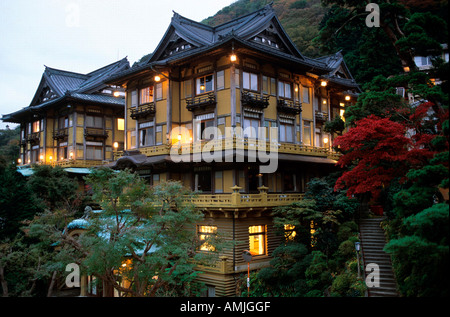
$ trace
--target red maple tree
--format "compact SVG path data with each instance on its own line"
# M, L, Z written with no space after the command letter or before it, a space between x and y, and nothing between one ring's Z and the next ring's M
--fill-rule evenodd
M383 118L372 115L358 121L355 126L343 135L336 138L334 144L343 154L336 165L347 169L335 184L335 190L348 188L347 195L350 197L354 195L371 193L372 199L376 200L384 187L389 185L394 178L400 178L404 180L409 169L422 167L435 153L430 143L436 135L424 126L430 123L430 113L433 103L423 103L412 113L406 114L404 123L392 121L389 117Z

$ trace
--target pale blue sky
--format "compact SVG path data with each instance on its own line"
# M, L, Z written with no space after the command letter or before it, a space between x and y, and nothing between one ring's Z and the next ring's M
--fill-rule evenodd
M174 11L192 20L199 21L213 15L222 8L231 4L237 0L59 0L0 0L0 87L2 87L2 95L0 99L0 115L16 111L29 105L38 85L45 66L83 73L87 73L127 56L131 64L144 55L153 52L169 25ZM8 123L0 122L0 128L4 128Z

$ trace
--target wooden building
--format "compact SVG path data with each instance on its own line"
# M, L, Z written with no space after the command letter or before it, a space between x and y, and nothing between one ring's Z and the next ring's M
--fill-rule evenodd
M2 121L19 123L21 128L20 139L20 154L18 162L19 172L25 174L31 171L30 164L46 164L54 166L61 166L74 173L85 173L85 168L104 164L113 160L113 153L114 147L123 148L124 130L124 93L122 88L105 84L104 80L113 74L129 69L129 61L125 58L87 74L83 74L46 67L36 92L29 106L13 113L3 115Z
M107 84L120 86L125 90L126 96L124 151L118 151L114 162L110 166L116 169L131 168L154 184L170 179L179 181L199 194L194 203L206 213L204 223L199 223L197 229L200 236L221 232L237 242L234 248L224 253L216 267L201 268L203 273L200 278L208 287L208 296L232 296L236 294L237 277L248 270L242 255L243 250L249 250L253 256L249 269L257 269L268 265L273 251L283 239L274 230L271 213L273 207L285 205L302 199L306 184L313 177L325 175L334 169L338 155L332 150L332 136L323 131L325 122L343 114L347 105L355 101L360 90L351 75L340 53L314 59L305 56L299 52L286 33L271 6L267 5L262 9L214 27L193 21L174 13L170 25L154 52L138 64L109 78ZM277 162L275 171L265 172L260 167L269 165L266 153L275 153ZM211 135L208 128L216 128Z

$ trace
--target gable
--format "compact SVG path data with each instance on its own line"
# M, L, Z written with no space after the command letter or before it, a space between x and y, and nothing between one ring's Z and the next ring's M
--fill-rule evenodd
M36 101L36 104L40 104L47 101L57 98L58 98L58 95L45 83L41 90L41 91Z

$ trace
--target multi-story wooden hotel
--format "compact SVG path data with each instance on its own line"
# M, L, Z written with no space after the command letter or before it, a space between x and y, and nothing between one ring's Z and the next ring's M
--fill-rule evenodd
M36 92L29 106L10 114L3 115L2 121L19 123L21 128L20 139L19 171L26 175L31 172L30 165L35 164L45 164L62 166L72 173L85 173L85 168L96 166L112 161L114 148L123 149L124 129L124 93L122 88L105 84L104 80L113 74L129 69L129 61L125 58L116 62L86 74L72 72L46 67Z
M231 296L236 295L237 275L247 271L247 264L241 255L245 249L252 253L251 270L269 265L271 253L282 241L273 228L271 213L272 208L300 200L309 179L326 174L333 170L338 155L332 151L333 136L323 132L325 122L343 114L346 105L355 102L359 89L346 66L340 53L316 59L309 58L301 54L285 32L272 7L268 5L262 9L214 27L195 22L175 13L167 30L153 54L134 66L109 77L106 84L122 87L126 94L124 151L115 152L116 160L108 166L116 169L131 168L153 184L168 180L179 180L187 187L200 192L194 203L204 211L206 218L196 227L200 236L222 231L237 242L234 248L223 254L220 262L215 268L202 268L201 280L208 286L208 295ZM268 173L259 167L270 165L264 154L275 153L276 169ZM86 159L87 149L80 144L80 154L75 157ZM207 128L218 128L212 135ZM270 128L275 128L276 133L269 133Z

